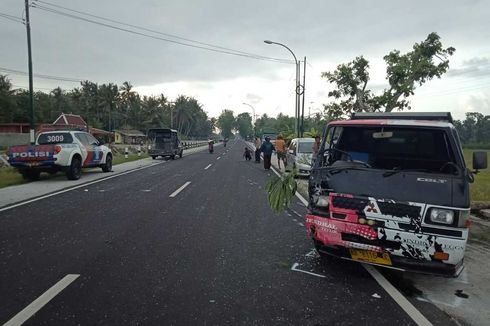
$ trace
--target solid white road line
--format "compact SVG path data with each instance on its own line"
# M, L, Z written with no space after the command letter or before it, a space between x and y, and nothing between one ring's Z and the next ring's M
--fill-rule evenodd
M372 266L363 264L364 267L378 283L394 300L412 319L417 325L422 326L430 326L433 324L423 316L403 295L376 269Z
M65 288L74 281L81 275L78 274L68 274L62 279L49 289L16 315L14 317L4 324L4 326L8 326L21 325L25 322L58 294Z
M192 183L189 181L187 181L187 182L171 194L169 197L175 197L190 184Z
M210 166L211 168L212 164L207 165L204 169L205 170L207 170Z
M150 165L137 168L110 176L99 179L86 183L69 188L38 197L8 206L0 208L0 212L5 211L10 209L28 204L34 202L64 193L84 187L101 182L114 178L128 174L145 169L151 167L168 162L163 160L162 162L158 162ZM186 156L194 154L201 151L195 151L195 152L184 154Z
M25 205L34 202L64 193L91 185L128 174L148 168L163 163L157 163L155 164L141 167L131 170L123 172L107 177L79 185L66 189L49 194L25 201L5 207L0 209L0 212L8 210L16 207Z
M414 321L417 325L430 326L432 325L402 294L381 274L374 267L369 265L363 264L364 267L378 283L393 299ZM296 191L296 195L305 206L309 206L307 200ZM280 177L280 174L272 167L273 172ZM290 269L297 271L301 271L295 269L297 265L296 264ZM303 272L307 273L309 272L302 271Z

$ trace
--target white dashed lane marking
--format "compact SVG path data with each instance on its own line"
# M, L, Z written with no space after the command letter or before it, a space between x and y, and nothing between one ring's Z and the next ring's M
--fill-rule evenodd
M4 324L4 326L8 326L21 325L25 322L37 312L64 289L74 281L81 275L78 274L68 274L62 279L50 288L30 304L11 319Z
M189 181L187 181L187 182L171 194L169 197L175 197L190 184L192 183Z

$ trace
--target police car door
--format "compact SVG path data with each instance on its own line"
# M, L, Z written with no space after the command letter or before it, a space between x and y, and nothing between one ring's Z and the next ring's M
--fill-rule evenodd
M101 146L99 142L95 137L90 134L87 133L85 134L88 140L89 145L89 149L92 153L92 160L90 164L91 165L99 165L102 159L103 153Z

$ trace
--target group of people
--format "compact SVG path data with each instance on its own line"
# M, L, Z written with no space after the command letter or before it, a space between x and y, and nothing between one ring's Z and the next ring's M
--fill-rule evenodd
M260 137L256 137L254 142L255 148L255 162L260 164L260 154L263 153L264 166L265 170L270 170L271 166L271 160L273 152L276 151L278 163L279 170L281 170L281 160L283 164L285 170L287 166L287 159L286 152L287 148L283 137L280 134L275 141L275 145L271 142L269 137L265 137L264 142L261 141ZM320 145L320 137L316 135L315 140L313 146L313 152L314 156L319 151ZM252 158L252 151L247 147L245 147L244 157L249 162Z

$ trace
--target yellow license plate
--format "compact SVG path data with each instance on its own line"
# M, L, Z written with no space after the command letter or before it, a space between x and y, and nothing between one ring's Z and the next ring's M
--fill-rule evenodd
M388 253L380 253L373 251L354 249L350 249L350 253L353 260L366 262L371 263L386 265L392 265L392 263L390 257Z

